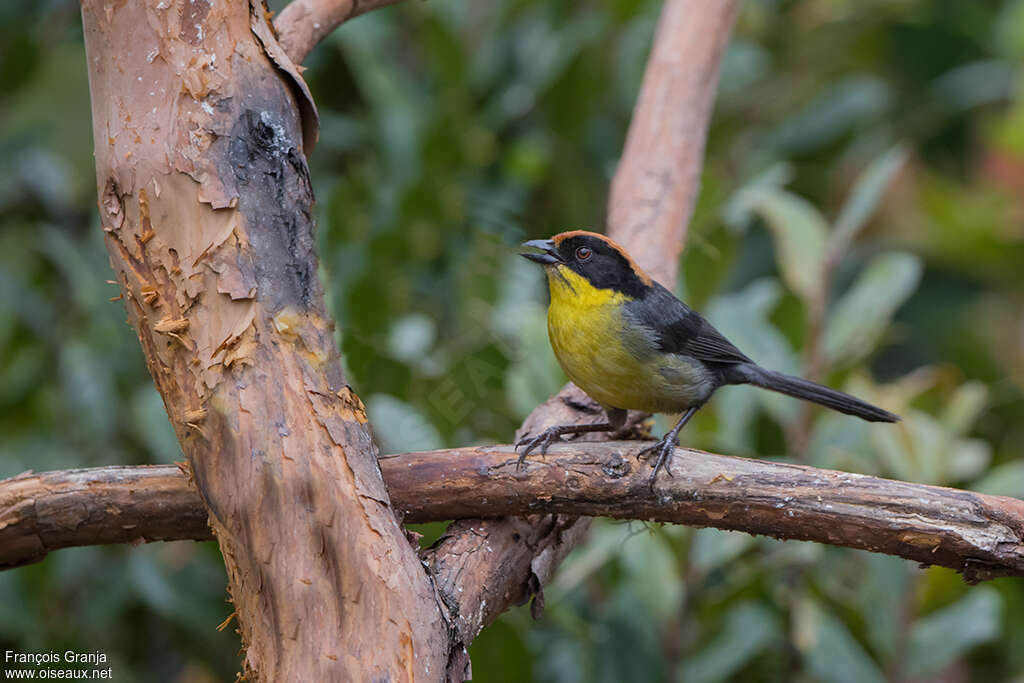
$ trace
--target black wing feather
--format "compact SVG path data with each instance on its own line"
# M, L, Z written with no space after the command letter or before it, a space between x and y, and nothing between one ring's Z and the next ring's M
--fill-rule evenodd
M660 284L654 283L645 295L627 303L627 309L639 322L653 331L659 351L690 356L706 362L730 364L753 362L701 316L683 303Z

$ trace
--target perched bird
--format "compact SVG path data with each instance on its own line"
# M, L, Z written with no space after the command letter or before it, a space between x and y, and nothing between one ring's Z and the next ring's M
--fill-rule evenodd
M842 392L796 377L762 368L735 347L708 322L647 275L614 240L588 231L571 231L555 235L552 239L527 241L523 246L540 250L521 255L544 266L549 284L548 334L555 356L570 379L603 407L608 420L598 424L553 426L534 436L523 437L515 447L524 446L518 461L519 465L535 449L544 454L551 442L569 434L619 430L625 423L628 410L682 415L672 430L658 442L639 453L655 455L651 485L675 447L680 430L721 385L749 384L819 404L872 422L897 422L900 417Z

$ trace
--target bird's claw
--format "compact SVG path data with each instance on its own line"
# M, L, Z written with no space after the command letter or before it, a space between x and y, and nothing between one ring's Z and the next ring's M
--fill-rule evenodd
M520 470L526 458L530 453L539 448L539 454L544 455L551 443L556 440L561 441L561 436L562 432L556 427L551 427L534 436L525 436L517 441L515 445L516 451L521 446L525 445L516 462L516 469Z
M657 475L659 470L663 469L669 477L674 476L669 467L669 458L673 453L676 446L675 440L667 436L653 444L644 448L636 454L637 459L655 459L651 466L654 470L651 475L649 481L650 488L653 490Z

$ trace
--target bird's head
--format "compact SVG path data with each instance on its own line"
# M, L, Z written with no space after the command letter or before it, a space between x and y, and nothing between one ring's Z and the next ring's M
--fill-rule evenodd
M552 282L556 278L570 283L577 276L586 280L589 285L597 289L610 289L634 298L652 285L651 278L634 262L621 245L602 235L588 231L576 230L558 234L547 240L533 240L526 242L521 246L540 250L540 253L530 252L521 255L544 266Z

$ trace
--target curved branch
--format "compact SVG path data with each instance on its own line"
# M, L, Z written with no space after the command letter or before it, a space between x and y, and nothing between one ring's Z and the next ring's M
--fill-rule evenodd
M714 103L720 62L730 35L738 4L730 0L710 3L673 1L665 3L620 162L611 186L608 211L608 233L625 245L636 260L656 280L672 290L676 277L678 256L685 241L687 225L698 197L706 137Z
M273 22L279 41L289 58L296 64L301 64L316 45L345 21L377 8L397 3L400 0L292 0L281 12Z
M803 466L677 449L671 464L672 476L661 476L653 492L648 485L649 468L634 457L643 444L636 441L560 443L517 470L512 446L472 447L383 456L380 463L395 508L412 522L533 514L530 520L519 519L519 543L536 551L531 542L553 533L569 534L572 524L552 515L601 516L719 528L862 549L960 570L969 581L1007 575L1024 576L1024 500ZM9 567L40 560L48 550L71 546L132 541L211 539L199 494L175 465L100 468L22 475L0 482L0 566ZM487 532L508 520L493 520L460 526L450 536L464 530L477 541L462 541L463 555L489 556Z
M673 0L664 4L622 157L612 185L609 201L608 235L624 244L642 266L666 286L673 287L688 220L698 193L706 134L718 81L718 67L738 9L738 1ZM440 595L451 611L449 672L452 679L468 670L468 659L459 641L466 643L510 605L536 594L536 607L543 606L540 589L575 544L585 536L589 518L560 519L551 515L537 519L467 520L456 524L427 556ZM552 425L585 422L594 418L576 407L595 405L571 384L528 416L519 434Z

